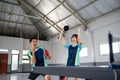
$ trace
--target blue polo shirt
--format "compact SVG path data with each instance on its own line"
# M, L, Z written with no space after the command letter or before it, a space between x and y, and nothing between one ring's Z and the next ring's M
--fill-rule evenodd
M83 47L79 44L78 44L75 46L74 46L70 44L65 44L64 47L68 49L68 53L67 66L79 66L80 64L80 58L79 53L82 48Z
M37 47L35 51L36 64L33 64L32 62L32 67L39 66L47 66L46 58L45 53L45 51L43 47ZM30 59L32 58L32 51L30 49L29 52L27 54Z

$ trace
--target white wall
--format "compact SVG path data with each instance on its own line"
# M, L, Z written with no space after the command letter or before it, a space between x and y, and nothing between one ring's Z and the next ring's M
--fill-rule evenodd
M66 60L66 56L67 52L66 51L63 47L63 46L58 43L58 41L53 41L55 40L51 41L51 55L52 53L51 58L52 64L64 64Z

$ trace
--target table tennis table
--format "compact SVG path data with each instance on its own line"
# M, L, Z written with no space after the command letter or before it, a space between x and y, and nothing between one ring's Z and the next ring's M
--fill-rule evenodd
M33 70L34 73L36 73L48 74L53 75L64 76L71 77L82 78L88 80L120 80L120 69L111 69L108 67L64 67L56 66L58 67L54 66L49 66L47 67L35 67Z

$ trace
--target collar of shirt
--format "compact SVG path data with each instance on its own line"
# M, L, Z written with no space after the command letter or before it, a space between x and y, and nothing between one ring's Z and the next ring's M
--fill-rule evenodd
M72 47L76 47L78 45L76 44L77 45L72 44L71 45Z
M38 47L36 47L35 52L40 48ZM30 51L32 52L31 49Z

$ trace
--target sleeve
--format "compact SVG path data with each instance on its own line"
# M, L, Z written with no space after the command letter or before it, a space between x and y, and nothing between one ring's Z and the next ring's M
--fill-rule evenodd
M67 42L64 46L64 48L69 48L70 44L67 44Z
M44 56L46 56L46 52L44 51L47 50L43 47L39 46L38 48L42 49L44 53Z
M84 47L80 44L78 44L79 51Z
M27 54L27 55L29 58L30 60L32 56L31 54L31 51L29 50Z

